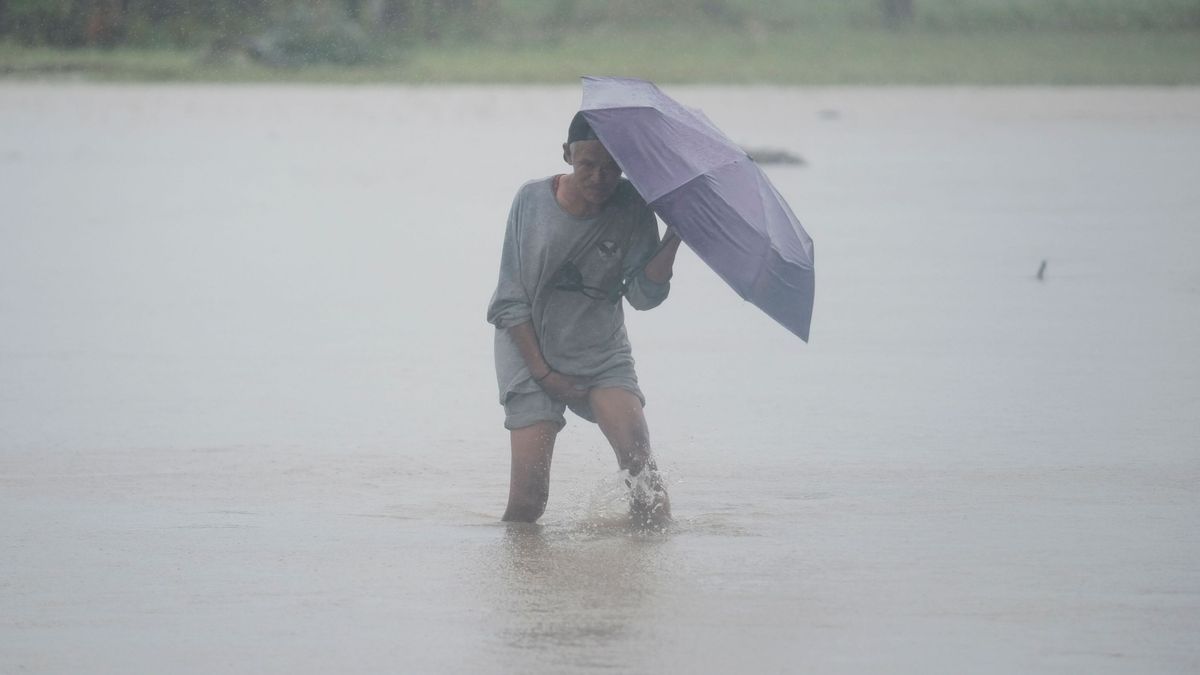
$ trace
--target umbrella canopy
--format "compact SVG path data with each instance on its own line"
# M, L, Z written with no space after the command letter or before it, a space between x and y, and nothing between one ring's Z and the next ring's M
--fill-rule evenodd
M636 79L584 77L582 112L609 153L648 204L735 291L807 342L814 299L814 264L812 240L760 168L698 110L687 108L664 94L652 83Z

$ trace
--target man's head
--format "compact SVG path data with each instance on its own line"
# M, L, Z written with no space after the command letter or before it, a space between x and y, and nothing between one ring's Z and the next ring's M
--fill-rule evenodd
M563 144L564 160L573 167L573 180L580 193L586 201L596 206L600 206L610 198L617 187L621 174L620 168L598 139L594 131L580 112L572 120L569 128L567 142Z

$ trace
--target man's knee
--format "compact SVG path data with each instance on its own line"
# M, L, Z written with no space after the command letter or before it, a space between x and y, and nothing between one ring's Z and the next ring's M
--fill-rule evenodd
M620 417L641 416L644 402L640 395L626 388L617 386L600 386L592 389L589 393L589 402L595 413L609 417Z
M649 436L640 398L632 392L619 388L593 390L591 401L593 411L602 430L613 444L628 452L646 453L649 448Z

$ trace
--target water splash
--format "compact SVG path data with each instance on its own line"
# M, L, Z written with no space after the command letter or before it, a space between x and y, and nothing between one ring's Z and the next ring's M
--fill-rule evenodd
M645 471L633 476L627 469L604 475L580 504L580 509L573 517L590 533L617 530L624 532L635 530L663 530L670 525L669 506L666 487L669 483L668 476L663 471Z

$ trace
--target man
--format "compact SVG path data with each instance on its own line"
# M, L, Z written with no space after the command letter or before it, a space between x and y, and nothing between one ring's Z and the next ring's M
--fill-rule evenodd
M508 218L498 284L488 309L488 321L496 326L495 355L500 397L510 435L512 457L509 498L503 521L535 522L543 513L548 499L550 465L556 436L565 423L565 408L598 425L615 452L619 467L630 474L631 512L639 524L665 524L669 519L669 501L653 460L640 390L624 325L622 296L636 309L651 309L665 300L680 239L669 232L661 246L655 218L580 113L572 119L562 153L573 173L527 182L518 192Z

